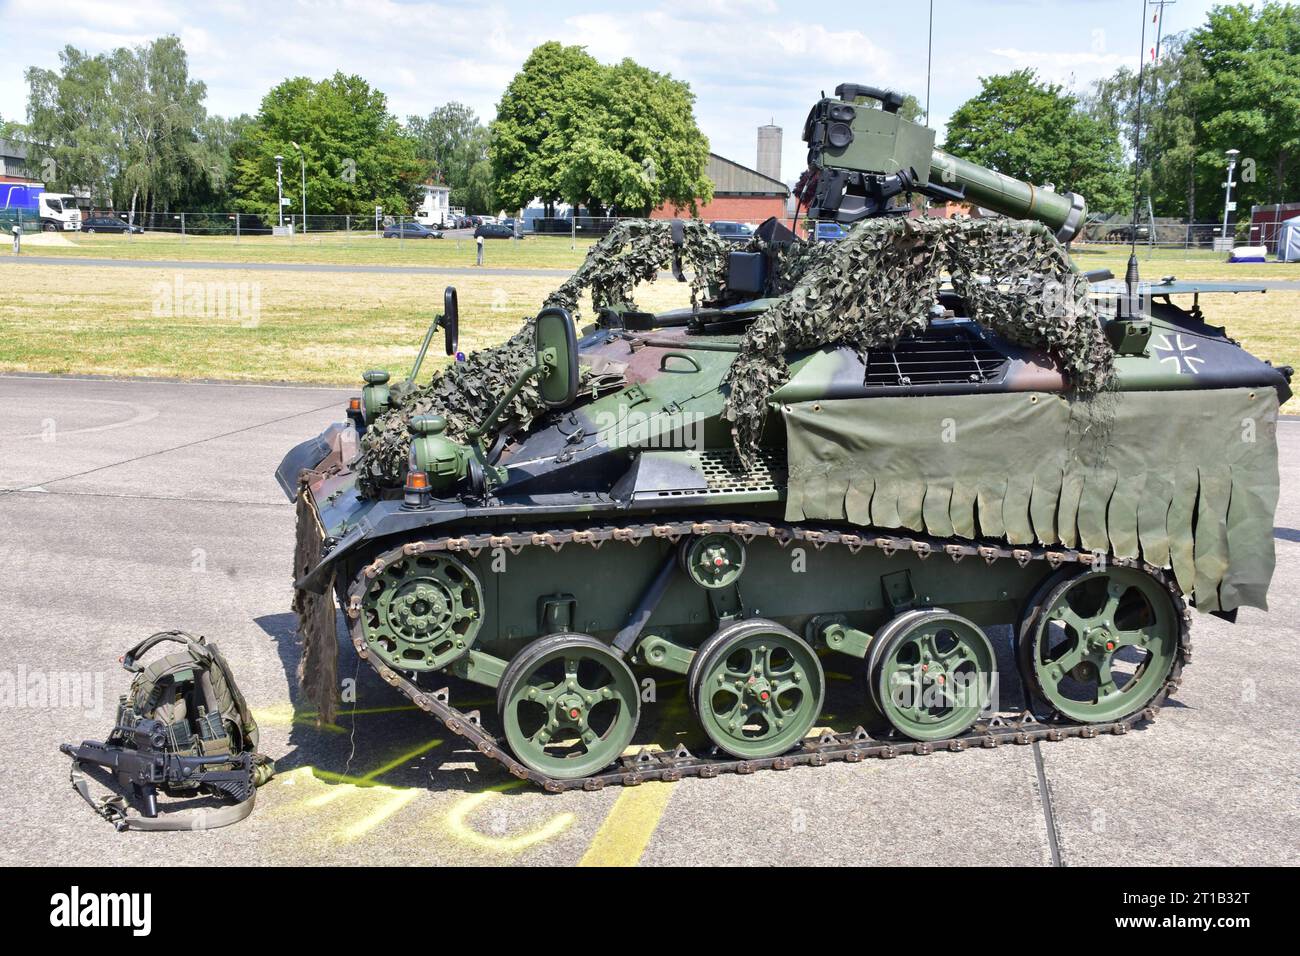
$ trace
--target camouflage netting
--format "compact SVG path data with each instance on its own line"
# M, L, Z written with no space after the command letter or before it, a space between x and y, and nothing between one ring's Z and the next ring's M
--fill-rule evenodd
M402 482L410 451L409 421L420 414L441 414L447 418L447 437L456 442L466 442L468 430L482 420L506 393L519 373L534 362L533 322L528 320L506 343L469 353L464 362L453 363L435 374L428 384L394 396L391 410L371 423L361 441L361 452L356 464L359 493L376 498L384 487L394 487ZM535 383L526 384L500 418L497 428L526 427L545 408Z
M732 422L737 451L748 461L756 454L770 395L788 380L786 352L834 344L852 346L864 356L871 348L891 348L904 334L924 332L945 271L973 319L1015 344L1050 350L1072 377L1076 390L1094 393L1110 379L1114 355L1100 327L1085 281L1078 275L1065 250L1044 225L1013 220L919 219L890 218L865 221L839 242L820 244L800 243L790 248L779 267L777 281L792 285L777 304L757 318L746 333L739 356L725 379L730 391L724 415Z
M480 350L435 375L428 385L394 396L391 410L371 424L361 442L361 453L356 466L359 492L366 497L378 497L384 488L397 487L403 479L410 448L409 420L416 415L438 413L448 419L447 437L463 442L469 429L487 414L508 390L518 374L534 362L532 321L528 322L505 344ZM671 221L639 220L621 222L590 249L581 267L545 301L545 305L566 308L577 319L579 297L589 288L596 309L621 304L632 307L635 288L671 266L674 250ZM683 267L691 272L692 301L698 303L710 287L720 285L725 275L727 254L733 247L700 221L684 222ZM527 427L544 408L536 383L527 383L497 423L498 432ZM600 375L583 365L579 389L591 387Z
M637 284L655 280L658 273L671 267L674 251L671 220L629 220L620 222L590 250L580 268L547 299L545 305L565 308L577 318L580 295L589 288L595 310L621 304L634 308L633 295ZM710 286L720 286L725 279L728 253L735 248L701 220L683 221L684 234L681 252L683 269L691 274L690 284L693 305L698 305L707 294Z

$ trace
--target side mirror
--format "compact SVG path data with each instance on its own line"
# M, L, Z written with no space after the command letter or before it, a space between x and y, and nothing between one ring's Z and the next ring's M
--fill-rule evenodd
M568 312L559 308L547 308L538 314L535 325L535 343L537 364L541 369L539 388L543 401L551 408L567 406L575 400L579 384L578 353L575 326Z
M448 356L453 356L457 353L458 339L458 301L457 292L454 286L447 286L444 292L444 312L442 322L444 330L444 339L445 351Z

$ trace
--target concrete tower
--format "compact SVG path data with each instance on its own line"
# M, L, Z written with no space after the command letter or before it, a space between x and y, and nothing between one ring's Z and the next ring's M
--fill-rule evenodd
M770 124L758 127L757 140L757 157L756 170L760 173L771 178L781 180L782 127Z

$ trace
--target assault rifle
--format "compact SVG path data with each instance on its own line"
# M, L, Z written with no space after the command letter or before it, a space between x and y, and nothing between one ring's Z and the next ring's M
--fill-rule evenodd
M94 764L112 770L123 787L129 784L143 806L144 815L149 818L157 817L157 791L205 789L227 795L239 803L249 799L254 791L254 754L246 752L203 755L178 755L167 750L169 728L162 721L142 717L132 724L115 726L108 742L85 741L79 746L64 743L59 749L78 763Z

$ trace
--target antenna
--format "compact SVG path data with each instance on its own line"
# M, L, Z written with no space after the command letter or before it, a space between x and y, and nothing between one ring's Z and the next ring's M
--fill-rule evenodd
M1126 293L1122 310L1124 317L1132 316L1139 280L1139 269L1136 254L1136 240L1142 166L1141 144L1142 140L1142 103L1144 88L1144 74L1146 53L1145 38L1147 0L1144 0L1141 27L1141 50L1137 83L1137 93L1134 135L1134 156L1133 211L1130 229L1130 257L1127 264L1125 280Z
M929 19L927 49L926 103L925 110L925 125L930 126L931 88L931 76L932 52L934 0L929 0Z

